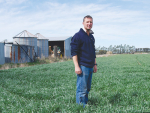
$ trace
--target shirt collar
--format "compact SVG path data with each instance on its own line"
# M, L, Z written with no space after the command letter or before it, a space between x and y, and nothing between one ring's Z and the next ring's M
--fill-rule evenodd
M95 33L91 30L90 29L90 34L94 34ZM83 26L82 30L83 29L86 34L86 30Z

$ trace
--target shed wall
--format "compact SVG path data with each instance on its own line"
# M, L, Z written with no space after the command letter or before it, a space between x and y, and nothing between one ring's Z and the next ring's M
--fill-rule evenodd
M4 46L5 50L5 63L11 63L11 52L12 44L5 44L5 48Z
M70 42L71 44L71 38L73 37L69 37L69 38L65 40L65 57L69 58L73 57L71 55L71 47Z
M5 63L4 50L4 43L0 43L0 65L3 65Z

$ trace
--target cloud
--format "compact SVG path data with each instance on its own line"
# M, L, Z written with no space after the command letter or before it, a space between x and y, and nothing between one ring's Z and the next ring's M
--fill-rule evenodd
M129 2L140 3L145 4L149 5L150 1L148 0L121 0L125 2ZM140 5L141 5L142 4L140 4Z
M124 1L138 1L136 0L121 0Z
M4 2L4 0L0 0L0 3Z
M25 0L21 0L19 6L14 5L12 5L16 3L9 0L7 0L7 4L11 4L11 7L1 7L0 10L0 26L1 24L0 32L2 36L3 37L8 38L14 36L25 29L34 34L38 32L47 37L56 36L66 36L73 35L78 31L81 26L82 28L82 20L84 16L88 14L92 16L93 16L94 22L93 29L95 33L94 35L97 40L101 39L114 40L123 40L121 41L133 39L139 35L140 36L142 35L146 37L150 35L149 31L150 27L150 20L149 22L150 16L146 11L139 10L123 9L122 7L114 6L111 4L99 4L95 3L87 4L73 4L65 3L49 2L45 2L38 4L34 4L34 8L32 3L26 4L21 4L25 2Z
M0 0L6 3L7 4L20 4L27 1L29 0L4 0L6 1L2 0Z

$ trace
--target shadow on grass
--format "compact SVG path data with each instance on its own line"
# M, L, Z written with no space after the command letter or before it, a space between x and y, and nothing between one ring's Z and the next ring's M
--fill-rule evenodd
M110 96L109 101L112 105L115 104L120 103L121 99L121 94L120 93L116 93L116 94Z
M0 113L2 113L3 110L1 106L0 107Z
M97 105L101 104L101 99L99 98L93 97L89 99L88 102L89 105L97 106Z

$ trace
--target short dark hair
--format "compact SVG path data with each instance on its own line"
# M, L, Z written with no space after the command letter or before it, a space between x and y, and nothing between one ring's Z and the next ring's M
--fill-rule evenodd
M92 16L88 15L83 18L83 23L85 19L85 18L89 18L93 19Z

